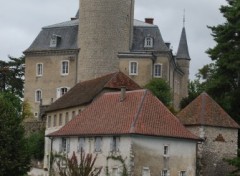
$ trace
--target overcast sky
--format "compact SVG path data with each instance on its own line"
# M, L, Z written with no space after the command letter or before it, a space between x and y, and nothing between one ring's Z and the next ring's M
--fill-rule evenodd
M159 26L163 39L168 42L171 42L174 53L177 52L178 45L183 24L183 12L185 8L186 20L185 26L186 28L190 57L193 59L191 61L190 78L193 79L199 68L206 64L211 62L211 60L205 52L209 47L213 47L215 44L211 35L211 31L207 27L207 25L212 26L224 23L224 19L219 11L219 7L226 4L226 0L202 0L198 1L194 0L135 0L135 19L144 20L145 17L152 17L156 20L153 22ZM29 47L40 31L42 27L68 20L75 15L78 9L78 0L7 0L9 1L0 0L0 59L3 60L7 60L8 56L19 57L23 55L22 52Z

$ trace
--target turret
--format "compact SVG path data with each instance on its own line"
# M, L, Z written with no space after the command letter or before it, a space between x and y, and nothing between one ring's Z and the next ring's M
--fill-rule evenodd
M79 24L78 43L80 50L78 61L78 81L82 81L92 79L100 76L110 72L114 72L119 70L119 65L118 52L125 52L129 51L132 44L133 26L134 0L80 0Z
M180 68L184 73L183 78L182 76L181 84L183 89L181 91L182 98L188 96L188 89L189 73L190 61L191 59L189 55L187 40L185 27L183 26L182 32L181 35L178 49L176 57L177 63Z

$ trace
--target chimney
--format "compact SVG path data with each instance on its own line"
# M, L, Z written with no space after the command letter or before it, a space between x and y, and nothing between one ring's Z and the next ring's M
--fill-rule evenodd
M153 24L154 20L154 18L145 18L145 23L152 24Z
M120 102L123 102L125 100L126 96L126 87L121 87L120 98Z

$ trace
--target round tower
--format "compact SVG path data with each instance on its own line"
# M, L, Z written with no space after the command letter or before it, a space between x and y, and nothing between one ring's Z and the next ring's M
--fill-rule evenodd
M117 54L121 51L128 51L131 46L133 29L134 0L80 0L79 32L78 35L78 43L80 50L79 56L78 71L78 81L90 80L110 72L114 72L119 70L119 63Z

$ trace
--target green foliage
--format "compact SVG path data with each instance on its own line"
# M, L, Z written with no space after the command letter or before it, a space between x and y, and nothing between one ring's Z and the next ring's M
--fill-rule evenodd
M221 12L226 19L226 22L217 26L209 27L212 31L212 35L217 43L214 48L210 48L207 52L213 61L215 61L215 69L207 83L207 92L228 112L236 121L240 122L239 116L240 112L240 76L240 14L240 0L232 0L228 2L229 4L220 8Z
M42 161L44 157L44 144L45 134L43 129L42 131L40 131L33 133L27 138L28 144L28 151L31 156L32 159L36 159L37 160Z
M20 96L18 97L23 97L23 93L24 77L24 69L23 65L25 62L25 57L16 58L9 56L10 61L6 62L7 61L1 61L0 59L0 92L9 92L13 94Z
M53 155L53 164L54 162L56 166L53 170L50 175L53 176L96 176L100 175L102 168L94 168L95 163L97 158L97 156L96 154L94 158L92 154L85 154L85 153L81 151L80 157L80 161L78 163L78 160L74 152L71 158L67 158L66 156L60 155ZM64 163L64 168L63 166Z
M171 104L172 100L171 90L170 87L166 81L162 79L156 78L153 79L144 87L150 90L158 99L162 101L162 103L166 105L168 108Z
M228 176L239 176L240 174L240 157L235 157L237 158L229 159L222 159L230 165L235 167L236 169L229 174Z
M0 171L1 175L8 175L21 176L25 174L29 170L30 166L30 157L28 153L28 149L26 140L24 137L24 129L22 125L21 126L22 120L19 110L20 105L16 103L21 101L15 97L9 95L11 94L6 94L0 93Z
M33 118L33 113L31 111L31 107L28 101L24 100L26 101L23 101L22 106L22 118L24 119Z

